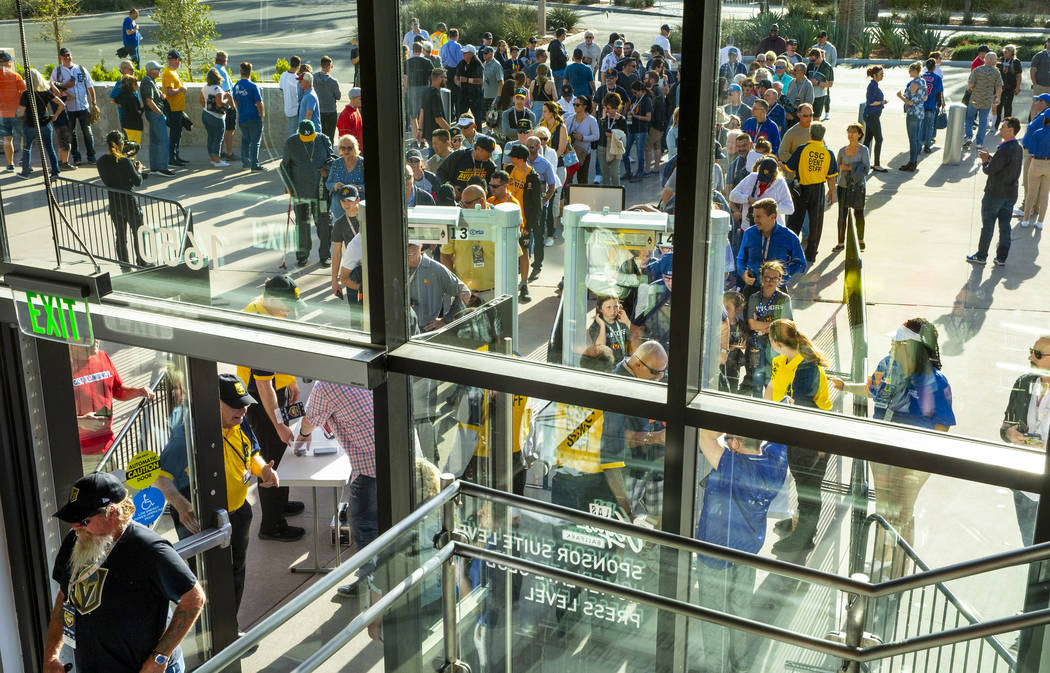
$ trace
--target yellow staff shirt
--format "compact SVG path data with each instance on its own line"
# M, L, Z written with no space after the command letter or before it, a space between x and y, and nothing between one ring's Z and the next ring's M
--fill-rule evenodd
M804 367L800 374L799 367L804 361L803 355L799 354L789 361L783 354L773 358L770 384L773 401L778 401L789 395L799 406L815 406L820 409L831 410L831 404L827 377L823 368L814 364Z
M183 83L177 71L172 70L170 67L165 67L162 73L161 80L162 89L178 89L182 87ZM181 92L171 96L167 96L167 101L172 111L185 111L186 107L185 92Z
M227 491L227 511L232 512L240 508L245 502L251 475L259 477L265 464L259 454L259 448L254 439L254 435L245 432L244 428L247 424L246 421L236 427L222 429L222 438Z

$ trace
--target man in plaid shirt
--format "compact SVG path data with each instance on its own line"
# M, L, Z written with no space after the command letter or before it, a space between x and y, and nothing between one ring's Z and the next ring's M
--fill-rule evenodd
M310 437L315 428L322 427L334 434L339 444L348 455L352 469L352 479L349 485L349 515L352 535L356 548L360 550L375 540L378 535L374 425L373 420L373 399L371 391L333 383L318 381L313 388L306 406L304 418L299 429L297 444L304 442L308 445ZM339 588L338 593L347 596L359 596L362 584L360 580ZM374 562L370 561L358 573L359 578L368 578L374 570Z

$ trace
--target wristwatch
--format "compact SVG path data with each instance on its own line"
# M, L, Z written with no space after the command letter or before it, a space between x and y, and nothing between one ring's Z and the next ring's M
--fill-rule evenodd
M153 659L155 663L162 664L166 664L170 657L167 655L162 654L158 652L153 652Z

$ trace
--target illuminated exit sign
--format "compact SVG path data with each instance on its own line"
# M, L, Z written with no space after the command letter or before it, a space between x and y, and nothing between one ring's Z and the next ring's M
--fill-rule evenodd
M83 299L76 299L26 290L16 293L16 311L18 323L22 332L30 336L76 345L91 345L94 339L88 303Z

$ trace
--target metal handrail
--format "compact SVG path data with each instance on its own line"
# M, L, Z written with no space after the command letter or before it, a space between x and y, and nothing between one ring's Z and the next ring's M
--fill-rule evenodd
M873 523L882 526L887 533L895 536L897 544L918 568L925 572L929 572L930 568L920 557L914 549L893 527L882 515L873 514L866 517L865 526ZM980 624L980 620L969 610L943 582L938 582L933 585L958 611L971 625ZM986 640L991 648L1005 660L1012 670L1016 667L1016 659L997 639L988 637Z
M372 606L295 669L295 673L308 673L324 662L386 608L441 565L446 572L452 556L477 559L572 584L672 612L854 662L866 662L1050 623L1050 608L869 647L850 646L764 624L750 619L541 564L463 542L449 527L454 518L455 497L463 494L609 530L692 553L697 553L836 588L846 592L872 598L949 579L1000 569L1021 563L1050 558L1050 542L1014 552L995 555L916 575L917 580L872 583L844 578L824 572L606 518L456 480L426 503L290 602L273 613L198 669L198 673L218 673L303 609L340 584L345 577L391 546L400 536L441 506L443 529L436 538L439 552L392 589L397 594ZM447 591L444 602L446 663L457 663L458 643L448 641L449 634L455 635L456 602L447 600L454 592ZM452 475L443 475L446 484Z
M176 551L184 560L216 547L226 548L230 546L232 535L232 526L230 522L228 512L224 509L218 509L216 513L216 528L205 530L180 540L173 545Z
M265 637L270 634L303 609L338 586L349 575L394 544L400 536L419 523L435 510L459 495L459 482L455 482L415 510L354 555L310 586L295 598L271 613L243 635L195 670L195 673L217 673L240 658Z
M970 575L988 572L1026 563L1050 559L1050 542L955 564L901 578L874 583L845 578L835 574L714 544L675 534L644 527L501 491L469 482L460 482L460 492L502 504L553 516L585 525L611 530L627 536L685 551L744 565L776 574L865 596L869 598L876 598Z
M131 415L119 430L97 466L94 472L102 472L116 451L123 439L133 426L135 422L145 409L149 402L146 397L142 397ZM157 389L165 379L167 372L162 371L148 388L151 392L155 393Z

